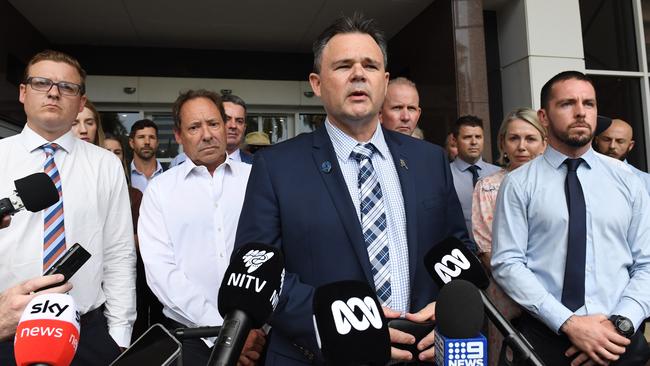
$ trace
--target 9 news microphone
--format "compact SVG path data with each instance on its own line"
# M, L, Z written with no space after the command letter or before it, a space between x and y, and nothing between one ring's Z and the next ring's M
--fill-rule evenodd
M454 280L440 290L436 304L435 313L437 325L434 343L435 351L435 364L439 366L482 366L487 365L487 339L479 333L484 321L484 311L478 288L469 282L462 280Z
M14 346L15 359L17 366L68 366L72 362L78 346L80 331L79 314L76 310L73 298L69 295L52 293L36 296L29 302L22 315L16 330Z
M385 365L390 359L390 340L388 328L379 302L374 291L365 282L355 281L342 281L321 286L315 290L313 301L314 324L316 332L316 337L326 362L331 365Z
M59 194L54 184L48 175L42 172L35 173L14 181L15 189L13 194L6 198L0 199L0 219L8 215L12 215L24 209L33 212L37 212L53 205L59 200Z
M480 289L485 290L489 285L489 277L476 256L458 239L454 237L450 237L436 244L425 256L425 266L436 284L441 288L454 279L462 279L471 283ZM478 291L487 316L504 337L504 341L513 349L516 364L526 364L540 366L544 364L528 342L500 312L483 291Z
M283 256L279 250L271 246L260 244L246 244L233 256L224 276L218 295L218 309L224 320L222 327L212 352L208 365L236 365L247 337L251 329L258 328L265 324L276 307L279 300L285 273Z

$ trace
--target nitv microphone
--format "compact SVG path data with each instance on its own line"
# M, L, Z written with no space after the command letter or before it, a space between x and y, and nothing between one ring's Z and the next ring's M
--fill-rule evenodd
M441 288L454 279L462 279L470 282L480 289L485 290L489 285L488 275L478 259L460 240L454 237L450 237L435 245L425 256L425 266L436 284ZM504 337L504 341L512 348L515 357L514 364L545 365L528 342L500 312L483 291L478 291L487 316Z
M14 181L15 189L13 194L6 198L0 200L0 219L8 215L12 215L23 209L33 212L37 212L53 205L59 200L59 194L53 182L47 174L40 172L35 173Z
M72 362L78 346L80 331L79 314L76 310L74 300L70 295L53 293L36 296L29 302L22 315L16 330L14 345L15 360L18 366L67 366Z
M474 285L467 281L461 280L454 280L441 289L436 304L435 313L437 325L434 344L435 350L435 363L439 366L482 366L487 365L487 340L480 332L484 318L484 311L479 291Z
M278 249L267 245L253 243L242 246L232 258L224 276L218 295L218 309L224 320L222 327L212 352L208 365L236 365L246 339L251 329L258 328L265 324L276 307L279 300L285 273L283 256Z
M358 281L341 281L318 287L315 291L313 299L313 316L318 344L327 363L331 365L385 365L390 359L390 340L388 328L381 306L374 292L367 283Z

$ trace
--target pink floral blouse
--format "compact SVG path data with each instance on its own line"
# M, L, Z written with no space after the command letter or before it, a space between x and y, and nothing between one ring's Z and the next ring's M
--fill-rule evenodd
M472 229L475 241L478 247L479 253L491 253L492 245L492 224L493 222L497 195L500 185L506 174L506 170L502 170L498 172L483 178L478 181L473 192L472 209Z

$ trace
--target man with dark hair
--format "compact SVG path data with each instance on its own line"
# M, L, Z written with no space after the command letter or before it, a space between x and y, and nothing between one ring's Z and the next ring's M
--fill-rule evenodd
M246 127L246 115L247 109L246 104L243 99L235 95L230 94L222 95L223 104L226 116L227 140L227 151L229 159L240 161L250 164L252 164L253 158L252 154L245 152L240 149L243 142L244 134Z
M454 193L451 173L442 148L381 127L378 116L385 94L389 76L386 70L386 45L383 35L370 19L341 17L322 33L314 44L314 71L309 78L314 93L322 99L327 115L324 125L312 133L302 134L288 141L258 151L252 169L236 238L236 248L252 241L280 247L284 255L286 271L282 293L271 323L272 327L266 361L267 365L297 365L323 362L315 336L312 315L312 302L315 289L323 284L344 280L364 281L375 289L389 319L405 315L408 320L421 321L433 318L437 288L424 267L422 257L437 243L451 235L468 240L459 201ZM419 342L420 360L433 360L433 332ZM391 329L392 343L415 344L413 335ZM414 358L412 353L392 347L392 359L408 361Z
M143 119L135 122L131 128L129 139L129 145L133 152L133 159L130 165L131 177L131 186L137 189L144 193L150 181L163 172L162 164L156 160L156 154L158 147L158 126L151 120L147 119Z
M633 138L633 132L632 128L626 121L619 119L613 119L607 129L594 138L594 146L597 151L601 153L622 161L627 164L630 168L644 183L648 192L650 193L650 174L640 170L627 162L627 156L634 146L635 142Z
M415 84L409 79L402 77L389 80L386 96L381 109L379 117L383 126L388 129L403 133L407 135L412 136L416 128L421 113L421 109L419 105L419 95Z
M219 94L205 90L190 90L180 94L173 106L174 132L177 142L183 144L187 159L183 164L162 174L149 185L142 202L138 230L141 254L145 265L147 283L163 305L163 313L168 318L166 326L172 328L222 325L223 320L217 309L217 296L233 247L237 225L251 165L227 159L226 148L227 144L224 108ZM188 365L206 365L209 359L213 340L184 339L183 344L184 363ZM239 360L248 366L259 359L264 343L264 333L259 330L252 330Z
M491 262L495 279L510 297L526 309L517 326L547 365L589 364L644 365L650 356L650 351L643 335L643 322L650 314L650 199L642 183L623 162L594 152L591 145L596 127L597 109L596 92L590 80L580 72L564 72L550 79L542 89L542 107L538 112L539 119L548 131L548 146L543 156L509 173L500 187L493 227L493 254Z
M450 163L455 189L461 204L467 228L472 237L472 225L471 221L472 211L472 198L474 187L479 178L493 174L501 169L497 166L485 162L482 158L484 144L484 137L483 122L479 117L471 115L466 115L458 118L452 128L452 134L456 144L458 153L455 159Z
M91 255L91 259L81 267L74 277L67 279L74 286L70 292L81 315L81 336L74 361L74 365L108 365L119 355L121 349L128 347L135 318L135 249L126 180L119 160L110 151L78 140L70 129L78 113L82 111L86 100L84 84L85 73L72 57L56 51L45 51L34 56L29 63L20 87L19 100L23 103L27 119L26 125L20 134L0 140L0 192L13 191L14 180L36 172L46 172L54 181L59 193L59 202L42 211L34 213L25 211L14 215L9 226L0 232L0 292L16 294L16 289L21 295L13 298L26 300L30 290L36 291L35 284L44 284L42 280L24 282L45 272L74 243L80 243ZM13 340L0 342L0 365L14 365ZM62 292L70 286L63 286L56 290Z

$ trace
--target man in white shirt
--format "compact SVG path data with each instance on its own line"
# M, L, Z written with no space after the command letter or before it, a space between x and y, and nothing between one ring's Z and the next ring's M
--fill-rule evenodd
M44 51L33 57L28 64L20 90L19 100L24 104L27 121L22 133L0 141L0 193L13 191L14 180L35 172L46 171L55 182L60 194L60 202L41 212L33 213L25 211L17 213L0 235L0 292L12 287L26 280L40 275L74 243L80 243L92 256L70 280L73 285L71 294L81 315L81 337L73 365L108 365L130 342L132 326L135 319L135 250L127 186L122 167L115 155L104 149L77 139L71 131L76 115L83 110L86 98L84 85L85 73L77 61L68 55L54 51ZM14 364L12 341L0 343L0 365Z
M167 171L150 183L142 202L138 227L141 254L143 259L148 284L163 305L163 313L169 320L167 326L172 327L220 326L223 321L217 309L218 290L229 263L251 166L226 157L226 129L224 121L226 117L220 95L204 90L190 90L180 95L173 106L174 131L177 142L184 145L184 151L188 158L184 163ZM211 340L183 340L183 356L185 365L206 365L210 355ZM252 330L240 359L245 365L258 360L264 343L264 334L258 330Z

